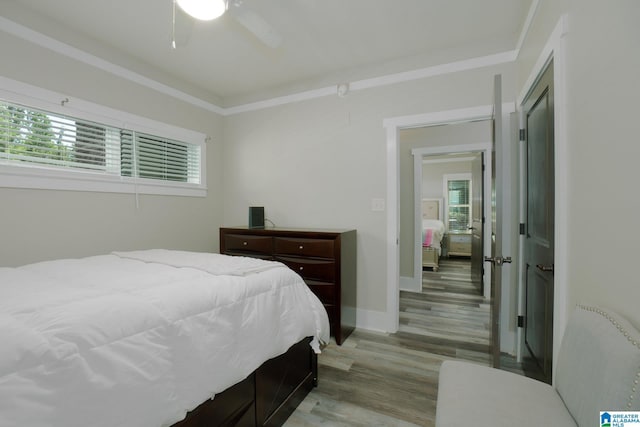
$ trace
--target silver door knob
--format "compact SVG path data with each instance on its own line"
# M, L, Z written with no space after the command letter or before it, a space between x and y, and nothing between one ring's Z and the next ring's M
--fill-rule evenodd
M512 262L512 258L510 256L506 257L496 256L498 257L491 257L485 256L484 259L485 262L490 262L495 265L497 266L501 266L505 263L510 263Z
M540 270L544 272L554 272L554 264L550 265L546 265L538 264L535 266Z

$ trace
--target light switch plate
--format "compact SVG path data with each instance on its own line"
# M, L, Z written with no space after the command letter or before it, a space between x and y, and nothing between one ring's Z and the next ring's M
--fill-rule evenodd
M371 201L371 210L374 211L380 212L385 211L385 199L379 198L373 198Z

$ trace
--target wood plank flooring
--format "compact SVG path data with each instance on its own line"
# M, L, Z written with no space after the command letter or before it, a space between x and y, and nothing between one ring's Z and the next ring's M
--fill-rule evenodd
M452 259L441 259L439 272L425 271L423 275L423 293L400 292L400 329L395 335L357 330L339 347L334 342L325 348L319 358L319 386L310 393L286 423L284 427L345 426L434 426L439 367L443 361L449 359L462 359L484 365L489 365L489 305L470 281L469 261Z

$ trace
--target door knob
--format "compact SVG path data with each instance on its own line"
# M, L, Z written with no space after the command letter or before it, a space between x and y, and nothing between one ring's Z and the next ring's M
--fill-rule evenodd
M501 266L505 263L512 263L512 259L510 256L504 257L505 258L499 256L495 257L491 257L485 256L484 259L485 262L490 262L495 265L497 266Z
M540 270L544 272L554 272L554 264L545 266L546 265L538 264L535 266Z

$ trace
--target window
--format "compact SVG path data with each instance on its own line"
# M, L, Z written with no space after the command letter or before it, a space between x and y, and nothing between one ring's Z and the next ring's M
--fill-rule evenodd
M39 100L40 98L16 95L20 102L1 100L8 93L0 89L0 187L35 188L197 196L206 196L206 189L204 175L205 135L81 101L74 101L80 107L76 108Z
M118 129L104 126L13 104L2 102L0 106L0 159L9 164L78 169L120 175L119 163L115 161L119 151Z
M467 232L470 225L471 217L471 180L467 173L466 174L452 175L445 176L445 186L447 206L447 222L449 231L460 232Z
M142 178L170 181L200 183L199 170L199 160L200 154L199 147L177 141L152 136L147 134L128 131L122 131L120 135L121 139L121 175L126 176L134 176Z

